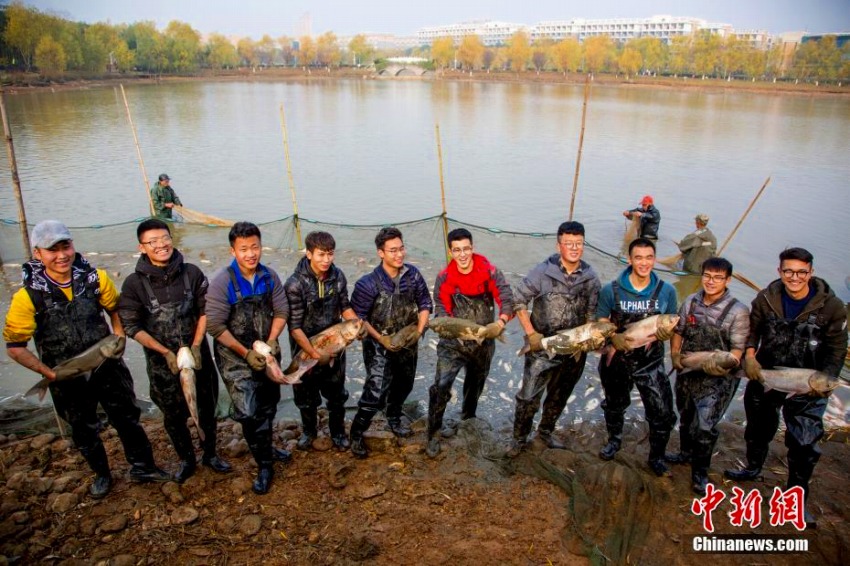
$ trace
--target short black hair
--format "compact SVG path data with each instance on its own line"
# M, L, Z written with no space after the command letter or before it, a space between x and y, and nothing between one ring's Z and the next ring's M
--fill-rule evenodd
M782 251L779 255L780 264L786 260L796 260L804 262L804 263L813 264L813 255L806 249L798 247L794 247L792 248L788 248Z
M578 235L584 237L585 235L585 230L584 225L576 221L566 221L561 224L558 228L557 234L557 238L560 238L561 235Z
M702 264L701 269L701 273L704 273L709 270L718 271L724 271L728 279L733 273L733 266L731 262L724 258L720 257L713 257L705 260Z
M458 228L449 232L447 236L447 243L451 248L452 242L468 239L472 245L473 239L472 235L470 231L464 228Z
M628 249L628 255L631 256L632 250L636 247L650 247L655 253L656 249L655 243L651 239L640 237L635 239L629 244Z
M171 234L169 225L165 222L157 218L149 218L140 223L137 228L137 240L141 243L143 234L150 230L154 230L165 229L169 234Z
M313 231L306 236L305 241L306 250L311 252L317 248L323 251L330 252L335 250L335 240L330 233L322 231Z
M248 238L254 236L258 237L261 241L261 233L259 227L255 224L245 221L241 221L235 223L231 228L228 236L231 247L233 246L237 238Z
M375 237L375 241L376 249L381 250L385 242L396 238L403 239L401 231L395 227L391 226L382 228Z

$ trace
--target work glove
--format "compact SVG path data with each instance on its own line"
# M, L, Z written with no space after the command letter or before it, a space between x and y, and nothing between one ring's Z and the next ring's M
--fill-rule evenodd
M194 362L195 368L197 370L202 369L202 360L201 349L200 345L190 347Z
M317 350L318 354L319 354L319 358L313 358L318 360L317 365L323 366L329 364L332 357L331 354Z
M497 321L488 324L484 327L485 329L484 337L487 339L494 339L501 335L504 328L504 326Z
M671 352L672 367L676 370L682 372L685 368L681 361L682 356L681 352Z
M615 333L610 338L612 346L618 351L628 352L634 348L631 345L632 339L628 337L623 333Z
M662 328L658 328L655 333L655 337L659 342L663 342L671 339L674 333L674 329L666 330Z
M745 357L743 365L745 374L749 379L757 381L763 384L764 382L764 378L761 372L762 368L761 364L753 357Z
M180 371L178 366L176 354L172 351L168 351L164 354L168 367L172 374L177 375Z
M702 364L701 370L708 375L720 377L727 375L727 370L726 370L719 366L714 361L709 359Z
M400 350L403 346L394 346L392 343L392 336L388 335L382 335L377 341L387 350L391 352L396 352Z
M265 369L267 361L266 362L266 357L252 349L247 351L244 359L245 359L249 366L253 371L261 371Z
M280 346L278 340L270 340L266 343L270 346L270 356L277 358L280 354Z
M530 351L532 352L543 351L542 339L545 337L540 333L535 331L531 334L527 336Z

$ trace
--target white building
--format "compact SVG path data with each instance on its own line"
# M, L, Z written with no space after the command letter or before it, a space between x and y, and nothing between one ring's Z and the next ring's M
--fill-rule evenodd
M504 45L512 35L520 30L529 31L527 26L523 24L489 21L470 22L422 28L417 33L417 37L421 45L431 45L435 39L447 36L452 38L456 44L460 44L463 38L470 35L477 35L486 46Z

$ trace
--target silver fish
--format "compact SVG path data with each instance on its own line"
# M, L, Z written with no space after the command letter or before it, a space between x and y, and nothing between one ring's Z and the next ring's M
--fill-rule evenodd
M183 346L177 351L177 364L180 371L180 383L189 412L194 423L201 441L205 440L205 435L199 424L197 401L195 367L195 360L189 347Z
M604 345L605 339L612 335L616 330L616 325L609 322L592 322L556 334L542 339L543 348L551 360L556 355L572 355L577 361L582 353L599 349ZM530 347L527 343L517 354L522 355L530 351Z
M311 344L318 352L331 355L330 364L334 364L334 357L341 352L356 339L362 337L365 331L362 320L358 319L342 321L326 329L310 338ZM283 377L286 383L296 384L301 382L300 378L318 363L318 360L311 357L305 351L301 351L295 357Z
M726 370L731 370L738 366L738 359L728 351L716 350L712 351L706 351L684 352L681 357L681 363L686 369L678 373L681 375L693 370L700 370L706 362L713 361L717 366Z
M839 384L838 380L824 373L812 369L776 367L772 369L762 369L761 373L764 380L765 391L775 390L787 393L788 398L797 394L828 397Z
M466 319L454 317L436 317L428 321L428 328L432 330L442 338L449 339L457 339L461 341L474 341L480 345L486 338L486 331L485 326L478 324L473 321ZM501 334L498 338L504 342L504 339Z

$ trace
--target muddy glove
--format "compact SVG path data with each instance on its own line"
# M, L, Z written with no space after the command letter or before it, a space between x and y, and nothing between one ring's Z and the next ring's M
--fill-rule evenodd
M485 329L484 338L489 339L494 339L501 335L504 328L505 327L497 321L485 325Z
M201 346L199 345L197 346L192 346L191 351L193 358L196 371L197 370L202 368L202 361Z
M745 373L748 378L759 382L763 384L764 380L763 376L761 372L762 368L761 364L753 357L745 357L743 365Z
M247 351L244 359L246 360L250 368L254 371L261 371L265 369L266 365L266 357L252 349Z
M610 338L612 346L618 351L622 351L627 352L633 350L631 343L633 340L629 338L623 333L615 333Z
M392 343L392 336L386 335L382 335L378 341L385 349L391 352L396 352L398 351L403 347L399 346L394 346Z
M666 330L662 328L658 328L655 333L655 337L659 342L663 342L671 339L674 333L674 329Z
M280 354L280 346L278 340L274 339L276 340L271 340L267 342L270 348L270 353L269 353L272 357L277 358Z
M528 345L531 352L541 351L543 350L542 339L545 337L540 333L535 331L531 334L527 336Z
M671 352L672 367L676 370L681 372L686 368L682 365L681 358L682 357L681 352Z
M172 374L177 375L180 371L178 366L176 354L172 351L168 351L164 354L168 367Z
M709 359L701 365L701 370L706 374L719 377L727 375L727 371L721 367L714 361Z

